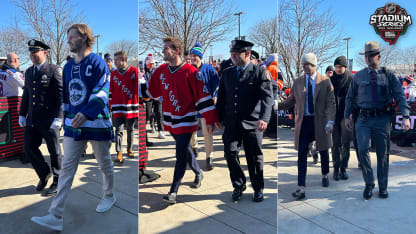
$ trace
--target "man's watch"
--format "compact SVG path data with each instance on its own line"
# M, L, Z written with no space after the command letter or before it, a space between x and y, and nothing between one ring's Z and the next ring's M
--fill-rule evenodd
M403 119L410 119L409 115L405 115L404 114Z

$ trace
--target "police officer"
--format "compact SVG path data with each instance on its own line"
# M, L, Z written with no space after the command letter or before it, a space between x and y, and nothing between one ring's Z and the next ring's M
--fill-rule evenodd
M218 97L216 106L220 120L216 127L220 128L225 127L223 135L224 148L225 156L230 173L231 181L234 188L232 196L233 201L240 200L243 192L246 188L246 178L239 162L238 156L239 148L243 144L251 182L254 192L253 201L258 202L263 201L263 190L264 186L263 173L263 155L261 147L263 132L267 127L272 108L272 89L270 73L267 73L265 69L254 65L250 61L251 56L250 53L253 43L242 40L233 40L231 49L230 49L232 61L235 66L230 67L224 70L221 77L218 92Z
M62 69L56 65L49 64L46 60L49 46L38 40L32 39L28 43L31 59L34 64L25 71L25 82L19 116L19 126L25 127L24 144L25 153L27 154L40 180L36 188L39 191L43 190L52 174L53 174L53 182L49 189L42 194L45 195L52 195L56 193L57 186L60 167L60 157L61 153L60 146L58 141L59 133L62 123ZM50 156L51 162L51 169L47 164L39 148L42 143L42 139L45 139Z
M379 188L379 198L388 198L387 186L388 182L389 152L390 150L390 136L392 112L394 111L391 105L393 98L400 108L404 119L403 128L406 132L410 127L409 114L409 107L406 102L404 94L399 81L391 71L379 66L381 56L378 44L375 41L365 42L365 49L360 54L365 56L365 60L368 66L356 73L348 91L346 102L346 107L344 115L345 119L345 124L348 128L352 129L352 114L355 106L358 117L355 127L357 138L359 155L358 155L362 168L363 177L366 185L363 194L364 199L370 199L372 196L372 190L374 187L374 178L369 155L370 139L375 140L377 159L377 176Z

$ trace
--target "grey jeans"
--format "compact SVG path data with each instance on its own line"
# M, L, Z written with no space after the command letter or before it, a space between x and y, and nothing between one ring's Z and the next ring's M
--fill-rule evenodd
M115 143L116 151L118 152L122 152L122 144L123 132L125 128L127 131L127 148L130 149L132 148L133 127L136 118L127 119L125 118L117 118L113 119L113 124L115 128L116 144Z
M79 141L74 141L72 137L64 137L63 144L64 155L62 162L58 184L57 193L53 200L49 210L49 213L59 216L63 216L65 204L65 202L69 194L78 165L81 156L87 143L87 140ZM113 196L113 177L114 173L113 169L113 165L110 154L111 139L107 141L90 141L95 156L99 164L103 179L103 197L109 197Z

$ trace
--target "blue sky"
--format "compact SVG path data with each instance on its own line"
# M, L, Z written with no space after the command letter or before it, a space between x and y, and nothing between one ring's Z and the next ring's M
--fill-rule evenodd
M261 20L265 20L277 15L277 0L265 0L261 1L247 0L233 0L234 4L238 4L235 7L237 12L245 12L241 17L241 35L244 36L244 35L248 36L250 28ZM212 54L215 56L213 57L220 56L224 58L229 58L229 46L234 38L238 36L238 16L234 16L235 26L232 32L231 31L227 40L219 42L213 43ZM204 58L208 58L209 55L211 55L211 49L207 49ZM254 49L261 54L261 50L255 46ZM146 55L146 53L139 58L143 60ZM140 0L140 4L142 4L146 1Z
M113 42L121 39L132 40L138 40L138 4L137 0L121 0L116 2L112 1L88 0L71 0L75 4L74 11L78 12L82 11L84 13L85 21L91 28L94 34L100 34L101 36L99 40L99 47L100 51ZM8 19L12 18L16 15L19 15L20 11L14 6L11 0L2 0L2 19L0 22L0 28L10 26L10 21L3 19ZM96 50L96 44L94 47L94 53ZM23 28L26 26L22 25L20 26Z
M399 37L398 41L392 46L396 46L400 48L406 48L416 46L416 23L414 22L416 19L416 6L415 1L407 0L391 0L387 1L373 0L352 0L348 1L334 0L330 1L328 0L323 3L323 8L330 8L334 16L345 34L346 37L352 37L349 43L349 58L353 58L355 60L360 51L364 50L364 45L366 41L373 41L373 40L387 44L387 42L382 41L381 37L377 34L375 32L373 28L369 23L370 15L374 14L375 10L389 2L393 2L406 9L407 13L412 16L412 25L410 25L405 35ZM341 55L346 56L346 42L344 42L344 54ZM360 67L354 66L358 64L354 63L353 70L361 69Z

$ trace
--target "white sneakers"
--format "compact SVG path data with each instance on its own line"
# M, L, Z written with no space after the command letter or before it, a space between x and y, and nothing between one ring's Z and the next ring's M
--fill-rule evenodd
M55 215L51 214L48 214L48 215L40 217L32 217L31 220L36 223L40 225L56 231L62 231L63 229L63 218L58 219Z
M96 212L101 213L108 211L114 205L116 201L116 198L114 194L112 197L104 197L97 206L96 211Z
M166 138L163 132L161 131L159 131L159 133L158 137L161 139L165 139Z

